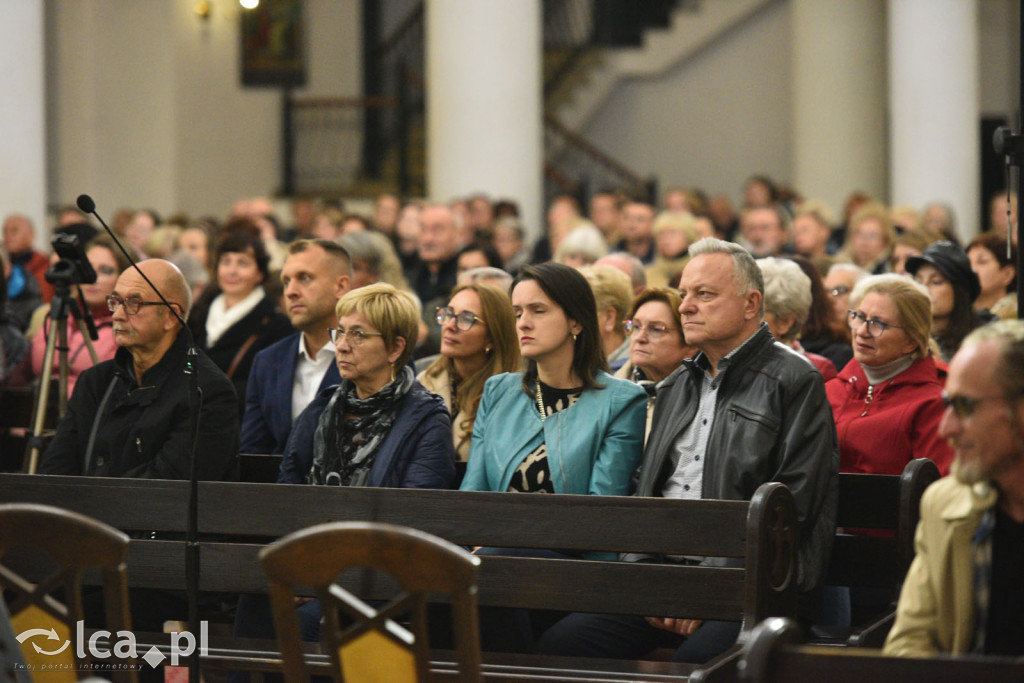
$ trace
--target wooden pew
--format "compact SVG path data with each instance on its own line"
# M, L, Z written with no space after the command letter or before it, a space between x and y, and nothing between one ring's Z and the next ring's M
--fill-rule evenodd
M1024 660L992 657L958 657L940 656L924 658L899 658L882 656L878 650L800 645L801 631L790 619L772 618L757 626L743 647L737 672L739 680L745 683L800 683L826 680L830 683L896 682L903 683L963 683L969 681L983 681L987 683L1018 683L1024 679Z
M920 501L925 489L940 477L937 466L930 460L922 458L910 461L901 475L840 474L837 519L838 532L834 540L825 584L831 586L862 587L892 591L892 604L850 629L834 629L819 641L863 647L880 647L892 625L899 588L914 556L914 536L920 512ZM849 534L841 532L845 529L870 530L884 535Z
M480 605L642 615L686 615L693 618L741 621L746 631L766 616L795 614L795 512L789 490L779 484L762 485L752 501L691 501L593 496L521 496L499 493L202 482L199 487L200 534L213 540L201 542L201 587L203 591L264 592L266 583L255 556L264 541L316 523L335 520L375 520L416 527L465 546L475 545L717 556L739 560L736 567L716 567L485 556L479 576ZM128 532L156 531L156 538L133 540L129 550L129 581L132 586L171 589L185 588L183 532L186 518L187 482L174 481L35 476L0 474L0 500L50 503L89 515ZM666 680L651 676L687 676L695 667L667 662L608 662L551 658L535 665L552 671L566 669L570 678L581 675L575 666L604 675L632 676L628 680ZM727 678L739 648L734 648L711 667ZM526 660L492 666L523 667ZM259 659L225 656L220 662ZM364 597L377 597L371 589Z

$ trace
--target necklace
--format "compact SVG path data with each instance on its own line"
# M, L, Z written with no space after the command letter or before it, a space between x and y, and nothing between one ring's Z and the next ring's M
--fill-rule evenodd
M538 408L542 422L546 419L546 413L539 378L536 383L536 399Z

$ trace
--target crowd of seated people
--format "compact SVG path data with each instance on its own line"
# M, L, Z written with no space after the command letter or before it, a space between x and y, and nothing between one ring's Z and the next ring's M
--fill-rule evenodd
M483 194L442 204L380 196L371 215L355 215L340 204L296 199L294 223L283 229L270 201L237 201L228 220L176 218L173 227L152 210L121 211L120 231L130 251L176 288L177 313L188 312L192 337L216 370L217 385L233 384L240 424L228 421L243 452L282 454L280 483L357 486L421 487L508 492L744 498L762 481L786 481L797 493L807 552L822 554L838 471L898 474L912 457L928 457L950 473L954 455L939 426L950 410L942 394L948 365L969 333L996 318L1016 318L1015 251L1008 259L1006 235L988 231L962 246L948 210L897 211L862 196L850 198L840 225L827 203L778 190L766 177L751 177L738 212L724 198L675 187L659 202L615 192L595 193L584 217L579 200L563 195L552 202L542 238L531 246L514 202L493 203ZM98 236L82 241L98 282L80 287L83 299L100 329L98 369L83 350L77 321L68 321L72 397L82 375L95 404L79 426L94 471L103 467L103 448L125 453L135 437L103 390L109 382L158 390L163 377L150 370L178 352L177 319L150 310L164 305L140 285L113 242ZM29 382L40 374L47 329L47 255L34 251L32 222L13 214L4 223L5 305L0 314L0 380ZM539 647L547 653L641 655L651 645L671 645L682 658L710 656L735 634L734 628L666 614L630 625L630 647L585 646L587 638L603 643L621 626L570 615L550 634L517 632L512 650ZM722 479L725 451L754 444L765 451L766 462L729 462L730 471L745 471L743 485ZM812 604L825 559L802 557L801 593ZM164 346L150 348L141 323L148 321ZM226 465L215 476L231 480L238 471ZM307 606L310 635L319 617ZM240 635L265 635L238 623ZM539 622L509 618L519 628Z

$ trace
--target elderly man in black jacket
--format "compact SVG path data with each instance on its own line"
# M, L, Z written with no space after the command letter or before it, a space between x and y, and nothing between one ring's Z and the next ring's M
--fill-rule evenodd
M109 302L113 313L113 333L119 348L114 359L96 365L81 375L68 405L68 412L58 427L55 438L40 460L39 473L52 474L178 479L189 477L189 437L188 378L184 373L188 336L174 315L135 269L131 268L121 273ZM233 478L236 468L239 432L239 410L234 388L222 371L200 352L197 363L198 381L202 396L198 426L197 467L199 478L213 480ZM191 293L181 272L167 260L151 259L139 266L185 319L191 306Z
M788 486L793 493L800 522L797 583L801 592L800 614L807 622L813 618L835 527L839 457L836 432L820 373L803 357L775 342L763 319L763 280L754 259L738 245L707 237L694 245L679 287L684 301L680 308L686 342L702 351L659 385L651 432L634 482L636 496L749 500L760 484L775 480ZM676 647L675 661L702 663L731 646L740 631L738 622L703 622L677 615L642 618L625 616L572 614L551 628L540 641L541 652L564 655L638 658L658 647ZM723 560L691 558L655 558L661 561L712 562Z

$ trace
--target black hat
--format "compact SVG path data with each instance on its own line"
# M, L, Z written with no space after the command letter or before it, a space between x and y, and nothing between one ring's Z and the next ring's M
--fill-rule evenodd
M979 296L981 290L979 279L972 269L966 253L961 247L949 241L942 241L931 244L926 248L921 256L908 257L904 266L909 274L914 275L922 265L928 264L933 266L955 287L967 290L971 303Z

